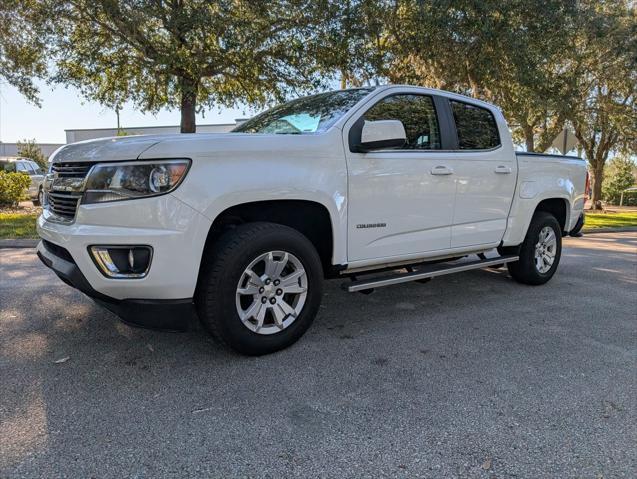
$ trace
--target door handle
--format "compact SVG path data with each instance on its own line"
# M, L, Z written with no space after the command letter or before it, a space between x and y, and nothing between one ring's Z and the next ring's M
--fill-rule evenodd
M512 171L511 167L502 165L500 165L496 167L494 171L498 174L510 174Z
M430 172L433 175L449 175L453 174L453 169L448 167L444 165L439 165L434 167L433 167Z

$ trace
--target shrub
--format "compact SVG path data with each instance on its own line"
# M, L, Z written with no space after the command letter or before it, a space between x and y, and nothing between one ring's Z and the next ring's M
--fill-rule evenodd
M11 172L11 173L0 170L0 204L14 206L25 196L25 190L29 187L31 180L27 174L18 172Z

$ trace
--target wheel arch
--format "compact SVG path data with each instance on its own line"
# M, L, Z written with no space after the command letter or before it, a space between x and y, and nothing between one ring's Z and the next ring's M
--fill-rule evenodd
M555 195L547 195L547 197L530 199L517 199L517 204L514 209L515 214L510 217L508 222L507 229L502 242L502 246L515 246L521 244L527 233L531 220L538 211L545 211L555 216L562 230L562 234L566 234L571 221L572 206L569 198L565 196Z
M244 202L227 207L216 216L210 228L206 239L201 261L204 261L206 252L210 249L221 235L240 224L255 222L269 222L283 225L293 228L308 238L317 250L326 275L334 269L336 232L333 218L327 206L317 201L302 199L279 199Z

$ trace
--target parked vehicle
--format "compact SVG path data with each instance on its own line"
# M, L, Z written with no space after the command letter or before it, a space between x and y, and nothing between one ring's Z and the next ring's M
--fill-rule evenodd
M574 227L583 209L586 168L581 158L515 152L509 130L500 110L492 105L453 93L410 86L388 86L337 91L298 99L266 111L225 134L120 137L65 145L53 155L52 172L45 181L46 206L38 221L40 259L63 279L132 324L171 330L183 330L194 312L214 338L245 354L266 354L298 341L318 312L324 278L344 278L346 290L368 292L375 288L468 270L506 264L514 280L531 286L546 283L554 274L560 261L562 236Z
M42 204L43 196L43 182L45 173L37 163L27 158L15 157L0 157L0 170L3 170L7 172L21 172L29 175L31 179L31 183L28 189L28 195L35 205L39 205Z

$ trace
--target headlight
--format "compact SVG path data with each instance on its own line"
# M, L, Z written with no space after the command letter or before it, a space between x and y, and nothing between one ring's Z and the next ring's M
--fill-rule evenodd
M190 160L182 159L178 160L142 161L97 164L90 171L87 179L82 203L87 204L132 199L159 195L167 193L175 189L183 180L190 165Z

